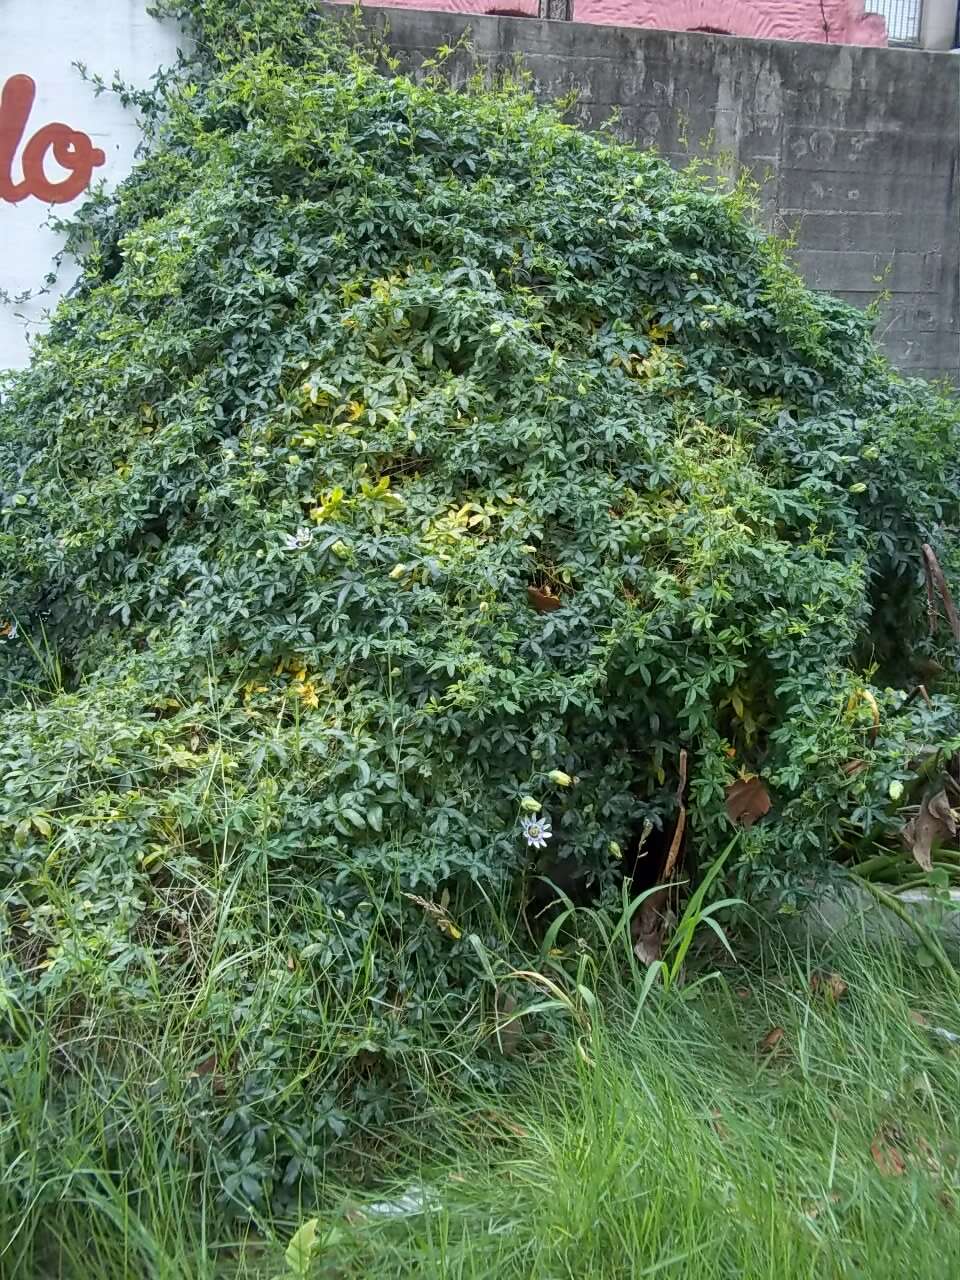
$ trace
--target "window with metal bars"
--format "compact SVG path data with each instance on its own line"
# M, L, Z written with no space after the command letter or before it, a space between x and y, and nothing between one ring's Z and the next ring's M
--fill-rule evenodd
M916 45L920 43L923 8L923 0L868 0L866 7L869 12L878 13L884 17L886 23L888 38L891 44Z

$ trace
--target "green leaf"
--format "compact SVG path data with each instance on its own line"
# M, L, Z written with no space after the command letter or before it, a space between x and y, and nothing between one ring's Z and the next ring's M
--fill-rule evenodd
M292 1237L285 1252L285 1259L288 1267L298 1280L306 1280L312 1260L317 1239L319 1222L316 1217L303 1223Z

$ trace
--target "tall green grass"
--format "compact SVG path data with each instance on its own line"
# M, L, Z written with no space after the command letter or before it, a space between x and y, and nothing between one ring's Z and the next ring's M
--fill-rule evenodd
M8 1100L0 1121L0 1276L17 1280L213 1280L220 1277L422 1277L557 1280L561 1277L930 1277L960 1273L960 1048L936 1030L960 1031L960 1004L935 970L916 965L916 952L893 945L871 948L850 936L822 956L768 943L722 967L701 953L683 983L654 990L639 1009L637 983L612 958L591 988L558 956L550 980L570 1001L524 1017L496 1089L490 1075L446 1072L449 1054L475 1052L467 1030L438 1050L440 1065L423 1061L419 1109L391 1131L370 1135L327 1175L322 1200L281 1222L253 1214L247 1223L226 1212L214 1165L185 1158L183 1118L195 1101L183 1070L183 1021L171 1032L158 1009L154 1023L106 1035L109 1019L84 1031L101 1038L94 1055L55 1039L40 1024L0 1051L0 1094ZM840 973L849 988L840 997L810 979L822 969ZM293 1233L315 1218L314 1244L284 1256ZM565 949L572 959L585 953L573 940Z

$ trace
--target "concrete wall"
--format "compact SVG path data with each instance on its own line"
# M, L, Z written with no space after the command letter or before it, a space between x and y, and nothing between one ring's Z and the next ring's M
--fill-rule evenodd
M762 180L764 216L771 227L796 231L796 262L810 283L862 306L888 290L877 333L893 362L906 372L960 381L960 234L958 197L960 134L960 60L949 54L758 41L508 18L470 17L446 13L367 9L367 22L389 28L388 42L406 70L470 28L471 48L446 64L455 82L463 82L479 62L492 73L522 55L539 96L550 100L576 89L580 99L569 117L586 128L597 128L619 109L618 135L644 146L656 146L678 166L708 143Z
M865 0L574 0L574 18L578 21L681 31L709 28L735 35L763 38L883 46L887 43L884 18L865 11L871 7ZM388 0L390 7L417 8L460 13L488 14L503 10L518 10L530 16L538 15L538 0Z

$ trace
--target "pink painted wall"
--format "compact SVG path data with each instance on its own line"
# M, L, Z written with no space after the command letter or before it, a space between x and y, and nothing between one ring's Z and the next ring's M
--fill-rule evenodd
M686 31L707 27L735 35L773 39L883 46L888 43L883 17L865 12L865 0L575 0L575 17L577 21ZM537 16L537 0L375 0L396 7L484 14L507 10Z

